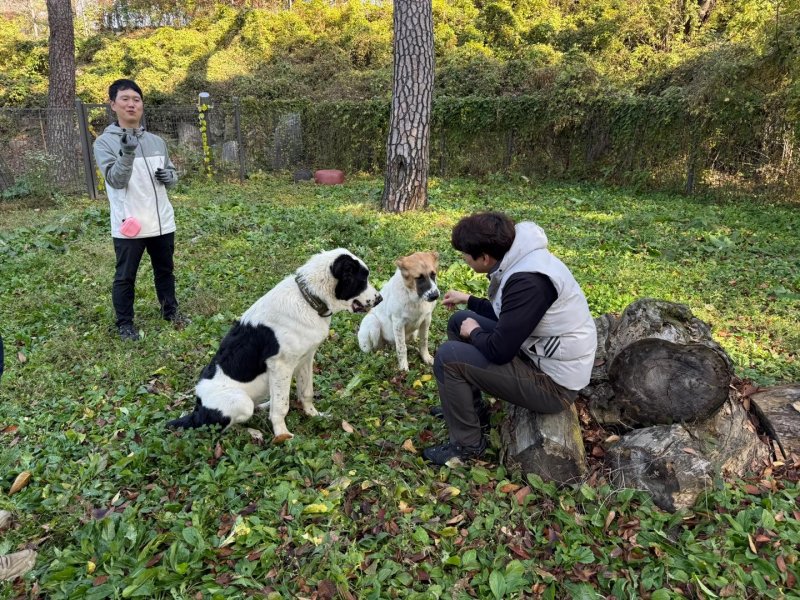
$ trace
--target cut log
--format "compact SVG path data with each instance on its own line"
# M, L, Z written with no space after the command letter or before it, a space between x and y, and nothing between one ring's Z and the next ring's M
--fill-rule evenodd
M583 443L580 426L575 406L556 414L539 414L514 405L510 405L500 429L501 441L501 462L510 468L526 474L532 473L538 475L544 480L562 484L573 483L580 480L585 474L587 470Z
M620 408L624 421L641 426L687 422L710 418L727 400L732 373L729 364L723 354L705 345L699 344L678 344L660 339L652 338L637 341L628 345L617 354L609 369L609 378L615 394L614 401Z
M733 366L725 351L712 339L709 326L695 317L686 306L661 300L641 299L630 304L618 319L607 314L595 320L598 332L598 349L590 385L581 392L593 417L602 425L629 428L688 421L709 417L727 398Z
M800 455L800 383L759 390L750 396L754 410L761 420L769 434L775 438L786 458L791 454Z
M636 430L623 436L618 442L605 450L612 470L612 479L617 486L643 490L649 493L658 507L670 511L693 506L699 494L712 488L719 475L739 477L766 464L770 450L758 437L746 411L734 394L712 418L698 425L660 425Z
M624 311L615 327L609 333L606 346L607 363L612 363L618 354L629 345L639 340L655 338L678 344L701 344L717 350L730 365L730 360L722 348L712 339L710 326L695 317L687 306L662 300L644 298L631 303Z

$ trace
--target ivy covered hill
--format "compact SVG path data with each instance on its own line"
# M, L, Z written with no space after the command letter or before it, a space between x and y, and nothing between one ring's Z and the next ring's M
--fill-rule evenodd
M678 2L671 0L433 0L437 70L437 94L452 96L502 96L546 92L584 96L616 93L685 95L700 108L733 113L784 108L796 116L800 101L800 62L796 61L800 22L797 1L733 0ZM244 8L234 2L121 0L110 6L99 3L91 10L84 8L76 20L79 96L86 101L103 101L108 82L119 76L133 76L149 91L150 101L192 100L199 90L208 90L217 97L254 96L265 99L362 99L389 96L391 89L392 2L305 0L283 8L250 1ZM0 105L43 105L47 96L47 29L10 10L0 20Z
M432 140L443 157L443 146L469 155L440 160L440 171L466 176L509 169L544 179L597 180L669 190L728 189L796 200L800 186L798 141L800 134L800 0L585 0L432 0L435 28L436 74ZM352 166L346 151L368 152L367 167L359 162L356 170L375 172L383 157L392 79L392 3L387 0L228 0L82 0L76 4L77 91L83 101L103 101L108 84L118 77L133 77L143 86L149 105L194 102L199 91L208 91L220 104L235 96L243 99L245 129L258 140L269 140L284 112L300 112L307 144L337 140L336 165ZM21 8L0 13L0 106L44 106L47 93L47 29L24 11L44 0L9 0ZM14 133L0 122L0 141Z

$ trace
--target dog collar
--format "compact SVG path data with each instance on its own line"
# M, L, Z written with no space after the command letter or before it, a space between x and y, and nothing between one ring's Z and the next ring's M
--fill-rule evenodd
M300 276L296 274L295 276L295 280L303 297L314 310L322 317L331 317L332 312L326 304L318 297L312 294Z

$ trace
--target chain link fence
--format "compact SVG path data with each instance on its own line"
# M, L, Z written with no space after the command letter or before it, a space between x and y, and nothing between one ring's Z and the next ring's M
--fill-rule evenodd
M565 122L552 119L528 99L455 99L435 103L430 139L430 172L442 176L481 175L509 170L540 178L598 179L692 193L703 176L706 186L755 191L757 187L785 194L800 188L796 137L785 115L778 110L770 121L753 123L747 136L749 146L688 120L677 110L656 143L651 132L652 121L665 117L638 111L640 121L626 133L612 130L614 119L631 111L609 109ZM283 171L289 174L321 168L378 174L384 170L390 104L388 100L324 104L305 101L261 101L251 98L216 104L204 97L207 111L191 105L146 107L143 126L164 139L181 178L210 177L221 180L244 179L260 172ZM74 110L0 108L0 199L31 195L87 193L94 198L103 192L102 177L93 161L92 143L115 118L107 105L76 102ZM62 131L69 128L67 156L53 156L48 138L48 124L57 122Z

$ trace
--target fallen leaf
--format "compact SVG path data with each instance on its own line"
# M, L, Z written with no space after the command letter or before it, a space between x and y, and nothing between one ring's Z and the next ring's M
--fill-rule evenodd
M31 477L31 473L28 471L23 471L18 474L13 483L8 493L9 497L10 496L16 493L26 486L30 481Z
M459 514L452 518L447 521L446 522L447 525L455 525L463 521L465 517L463 513Z
M749 494L754 495L760 495L761 491L757 486L750 484L748 484L744 486L744 491Z
M18 430L18 426L14 425L11 425L7 426L1 430L0 429L0 433L6 434L7 433L9 434L14 433Z
M527 560L531 558L530 554L526 550L520 546L515 545L511 544L508 547L511 552L523 560Z
M97 587L106 583L110 576L106 575L102 575L93 579L93 586Z
M524 486L514 494L518 505L523 505L525 499L531 492L531 486Z
M214 453L214 458L219 459L224 454L224 450L220 442L217 442Z
M608 443L609 444L614 443L620 440L621 438L619 435L613 434L607 437L604 441L604 443Z
M787 571L787 567L784 559L782 555L778 555L776 559L776 563L778 568L781 573L785 573Z
M754 541L750 534L748 534L747 537L750 550L755 554L758 554Z
M91 575L95 572L96 568L96 563L90 560L91 561L87 561L87 573Z
M355 431L352 425L350 425L347 421L343 420L342 419L341 425L342 429L347 433L351 433L351 435Z
M414 509L407 504L406 502L401 500L398 504L399 511L404 514L408 513L413 512Z
M506 483L500 487L499 491L502 493L514 493L522 487L518 484L512 483Z
M326 505L321 503L313 503L315 504L310 504L305 507L302 512L305 514L323 514L329 512L330 508Z
M417 454L418 453L411 439L407 439L402 443L402 448L408 452L415 454Z
M23 364L27 362L27 356L21 351L20 350L17 354L18 361Z
M247 431L251 438L253 442L257 445L263 445L264 439L263 432L252 428L247 428Z
M426 375L422 375L420 379L421 379L422 382L427 382L431 380L432 378L433 377L429 374L424 374Z
M614 510L610 510L606 517L604 525L604 530L607 530L610 525L614 520L616 516L616 512Z
M320 581L317 585L317 596L318 600L331 600L337 595L337 591L335 586L331 580L326 579Z
M684 447L683 450L685 453L697 456L699 455L697 451L694 449L690 447Z

